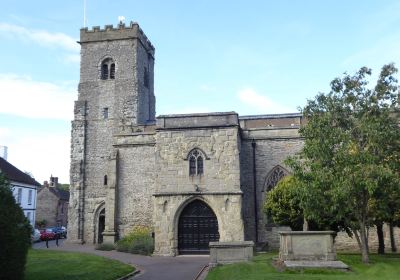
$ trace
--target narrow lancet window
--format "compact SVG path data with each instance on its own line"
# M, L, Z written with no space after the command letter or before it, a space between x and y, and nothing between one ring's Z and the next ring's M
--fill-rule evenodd
M115 65L113 62L110 67L110 79L115 79Z
M108 66L107 64L103 64L101 68L101 79L105 80L108 79Z
M108 180L107 175L104 175L103 185L104 183L105 187L108 183Z

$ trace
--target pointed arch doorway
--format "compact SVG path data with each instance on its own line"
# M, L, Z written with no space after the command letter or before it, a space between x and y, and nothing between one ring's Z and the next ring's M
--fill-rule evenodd
M103 232L105 228L105 209L102 209L99 214L98 221L98 232L97 237L98 235L97 243L99 244L103 243Z
M209 242L219 241L218 222L217 217L209 206L201 200L194 200L185 207L181 213L178 224L178 248L179 254L209 254Z

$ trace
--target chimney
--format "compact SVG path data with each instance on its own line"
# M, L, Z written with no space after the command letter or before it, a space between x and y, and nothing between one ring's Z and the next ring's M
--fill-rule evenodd
M58 177L53 177L51 174L50 181L50 187L57 187L58 185Z

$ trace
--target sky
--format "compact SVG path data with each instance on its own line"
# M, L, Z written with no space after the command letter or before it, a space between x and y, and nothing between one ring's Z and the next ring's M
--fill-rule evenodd
M73 103L77 98L80 61L79 30L85 25L90 28L110 24L117 25L119 16L124 16L128 25L130 21L137 21L156 49L155 60L155 80L156 114L190 113L235 111L241 115L284 113L296 112L319 92L329 92L329 82L345 72L353 73L362 66L369 66L376 77L382 65L393 62L400 67L400 1L378 0L333 1L287 0L274 1L266 0L195 0L142 0L86 0L86 20L84 24L84 0L54 1L0 0L1 7L0 12L0 145L8 147L8 161L33 176L40 184L52 175L58 177L61 183L69 183L70 145L70 132L73 115Z

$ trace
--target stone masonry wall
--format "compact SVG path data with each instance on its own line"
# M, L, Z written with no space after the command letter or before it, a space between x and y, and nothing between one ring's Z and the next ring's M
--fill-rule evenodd
M153 230L153 200L155 173L155 141L154 134L138 134L134 136L119 137L118 141L127 143L128 141L130 145L116 145L119 149L119 168L117 194L117 227L120 238L132 230L134 226L146 226Z
M268 246L275 248L279 248L279 243L275 244L277 239L274 233L277 231L269 227L265 227L268 223L263 211L263 207L265 200L266 191L264 186L268 175L271 170L278 165L285 168L284 161L288 156L292 155L300 150L303 144L298 132L298 126L292 126L288 127L272 127L250 128L242 131L241 160L241 184L244 195L243 199L244 203L243 213L245 226L246 240L251 240L255 241L255 229L253 169L252 141L255 140L256 168L257 202L258 216L258 243L269 243Z
M55 226L57 225L56 214L57 213L58 199L52 192L50 192L48 187L44 187L38 192L37 197L36 220L37 221L47 220L45 221L47 222L46 226L50 227Z
M339 232L335 239L335 246L338 251L343 251L360 252L359 247L355 238L355 237L351 238L344 232ZM369 229L369 239L368 243L370 251L375 253L378 249L378 239L376 229L375 227ZM385 245L385 252L391 252L391 247L389 229L389 227L386 223L383 228L383 232ZM397 250L399 250L400 242L400 230L399 226L394 228L394 233L396 244Z
M162 116L157 119L158 130L156 136L156 176L155 185L156 189L154 205L155 254L162 255L177 255L177 225L180 213L185 205L194 199L200 199L206 202L217 215L219 226L220 241L243 241L244 235L241 214L242 203L240 185L239 142L240 144L237 122L237 115L232 113L218 113L209 115L203 114ZM204 153L204 173L200 175L189 176L189 166L188 155L195 147Z

